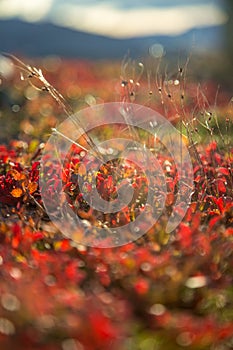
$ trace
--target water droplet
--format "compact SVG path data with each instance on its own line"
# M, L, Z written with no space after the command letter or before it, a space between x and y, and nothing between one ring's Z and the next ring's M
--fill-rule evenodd
M70 339L72 338L68 339L67 339L62 342L62 350L84 350L84 348L81 343L74 339Z
M87 250L86 246L79 244L77 245L76 245L79 252L85 252Z
M34 87L30 86L25 90L24 96L25 94L25 97L29 100L36 100L34 99L38 98L38 89L37 91Z
M8 293L6 293L2 295L1 299L1 303L3 307L4 308L9 311L16 311L20 309L20 303L17 297L12 294Z
M145 339L143 339L140 343L140 349L143 350L153 350L158 348L157 345L156 339L152 338L154 337L149 337ZM135 349L135 347L131 347L133 348L129 348L131 349Z
M0 333L7 335L13 335L15 332L15 327L13 323L7 319L5 318L0 318Z
M55 325L55 321L53 316L51 315L43 315L37 319L37 324L38 326L42 331L50 329L54 327Z
M152 57L159 58L163 57L165 53L164 51L164 47L160 44L156 43L154 44L149 48L149 52Z
M13 75L14 71L14 66L12 62L9 58L3 57L5 56L0 55L0 72L1 76L6 77L4 78L9 78Z
M203 287L207 284L207 280L205 276L194 276L196 277L192 277L188 278L188 279L185 284L186 287L194 289L195 288L199 288Z
M83 221L82 219L82 224L87 228L91 228L92 226L90 222L88 220L84 219Z
M85 151L81 151L80 154L81 157L83 157L87 154L86 153Z
M108 148L107 150L107 154L111 155L112 153L113 155L114 151L112 148Z
M217 309L218 308L222 308L226 305L227 301L227 299L225 295L221 294L219 295L218 296L216 302Z
M15 113L19 112L20 110L20 106L16 104L17 105L13 105L12 107L12 111Z
M166 310L165 306L161 304L155 304L149 309L149 313L156 316L160 316L164 314Z
M62 62L60 57L55 55L50 55L52 56L48 56L43 59L43 65L46 70L50 72L56 72L59 68Z
M165 272L167 275L171 277L175 275L177 272L176 268L172 266L168 266L167 268L166 266Z
M192 343L192 338L193 338L191 333L189 332L182 332L184 333L180 333L176 339L178 345L185 346L190 346Z
M111 294L106 292L107 293L101 293L99 296L102 302L106 304L111 304L113 301Z
M82 268L83 267L85 267L85 262L84 261L80 261L78 264L78 266Z
M121 252L123 253L120 253L120 258L122 259L126 259L128 256L129 255L125 252Z
M141 264L141 270L145 272L147 272L151 270L151 264L147 262L145 262Z
M55 276L51 275L47 275L44 280L45 284L49 286L54 286L56 284L56 280Z
M89 94L85 96L85 102L90 106L97 104L96 103L96 98L93 96Z
M11 277L17 280L18 278L19 280L22 276L22 273L20 269L16 268L12 268L9 273L10 273Z

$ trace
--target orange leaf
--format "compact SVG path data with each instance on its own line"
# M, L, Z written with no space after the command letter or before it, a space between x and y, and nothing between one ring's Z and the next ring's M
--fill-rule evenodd
M86 168L84 164L80 164L78 171L79 175L82 176L86 175Z
M21 197L23 193L22 189L18 188L16 188L11 191L11 195L16 198L17 198Z
M18 181L21 180L25 179L26 175L25 177L25 174L21 173L18 171L14 169L13 169L9 171L11 172L10 173L14 180Z
M37 189L38 188L38 184L35 182L31 183L29 183L28 188L28 190L30 194L34 193Z

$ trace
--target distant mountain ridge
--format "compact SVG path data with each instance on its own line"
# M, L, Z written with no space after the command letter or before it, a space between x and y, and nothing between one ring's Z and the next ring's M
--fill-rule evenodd
M219 47L221 34L221 27L212 27L201 29L194 29L184 34L175 37L165 36L156 36L140 37L125 39L116 39L60 27L51 23L39 22L41 23L29 23L14 18L9 20L0 20L0 52L6 52L19 55L34 56L58 55L72 58L107 59L122 58L128 51L132 57L138 57L146 55L149 47L155 43L159 43L163 45L166 52L179 51L181 50L188 51L199 49L215 49Z

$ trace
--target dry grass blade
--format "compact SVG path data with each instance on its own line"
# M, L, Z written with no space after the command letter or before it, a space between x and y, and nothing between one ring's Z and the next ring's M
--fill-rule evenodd
M13 55L5 53L3 55L11 59L15 66L15 67L19 69L21 73L21 79L24 80L28 80L31 85L36 89L42 91L47 91L54 99L69 117L73 113L72 109L64 98L46 79L43 74L42 70L31 66L26 64L19 59ZM42 83L42 87L38 87L32 82L32 78L35 78L38 82ZM25 77L23 74L24 72L26 75Z
M4 56L5 56L11 59L15 66L15 67L19 69L21 73L21 80L28 80L31 86L38 90L43 91L47 91L63 110L67 116L71 118L74 123L83 132L83 136L85 140L90 147L94 156L94 149L98 158L102 159L102 156L99 151L93 140L89 137L84 128L82 124L77 117L73 118L74 112L61 93L52 85L47 81L43 74L42 70L32 66L26 64L19 59L13 55L4 52ZM37 79L35 80L42 83L42 87L38 87L32 82L32 78ZM24 77L23 73L26 75Z

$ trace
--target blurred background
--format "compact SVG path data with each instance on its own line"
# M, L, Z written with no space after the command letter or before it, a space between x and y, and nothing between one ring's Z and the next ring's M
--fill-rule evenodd
M228 55L232 55L232 12L233 5L231 0L189 0L146 0L142 1L120 0L105 1L89 0L0 0L0 50L24 56L33 56L58 55L64 57L68 57L96 59L120 59L129 51L132 56L136 57L148 55L156 57L165 53L170 54L176 52L209 52L226 50Z

